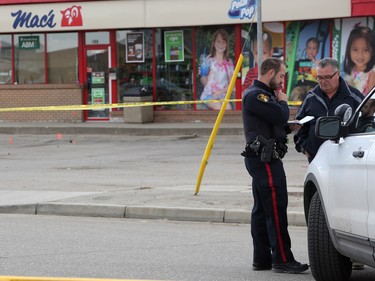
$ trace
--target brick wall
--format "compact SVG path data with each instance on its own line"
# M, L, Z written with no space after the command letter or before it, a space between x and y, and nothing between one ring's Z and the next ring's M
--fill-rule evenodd
M83 91L81 85L65 85L57 84L55 85L0 85L0 108L9 108L47 106L74 105L83 105ZM42 122L65 123L72 123L83 122L83 110L69 110L67 111L22 111L0 112L0 122ZM214 123L220 111L202 110L190 111L182 110L154 110L154 122L166 123L177 122L205 122ZM242 123L242 117L240 109L231 111L226 111L222 120L223 123ZM123 118L124 114L122 110L111 112L112 118ZM297 108L291 106L290 111L290 119L294 119Z
M79 105L83 105L83 97L81 85L65 85L58 84L54 85L0 85L0 108L36 107L43 106ZM79 110L73 110L63 111L20 111L0 112L0 122L57 122L68 123L83 122L83 111Z

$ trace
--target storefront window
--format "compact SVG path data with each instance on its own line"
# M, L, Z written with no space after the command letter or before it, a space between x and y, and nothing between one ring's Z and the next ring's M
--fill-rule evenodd
M15 56L15 81L19 84L24 84L45 83L45 45L44 34L23 34L14 36Z
M157 29L155 38L157 65L157 82L156 80L157 89L156 93L157 97L157 101L189 101L193 100L193 90L192 83L193 79L192 70L192 62L193 58L192 47L192 34L191 29L181 29L171 30ZM170 105L157 107L157 109L184 110L191 110L195 107L190 104L180 104L176 105Z
M0 35L0 84L11 84L12 82L12 48L11 35Z
M76 83L78 80L78 33L57 33L55 34L47 34L47 51L48 73L48 83L62 84L65 83Z
M152 48L152 30L126 30L122 31L117 31L116 35L117 49L117 63L118 69L117 73L118 93L118 101L122 103L124 95L125 96L152 95L153 90L152 69L152 59L153 55Z
M196 99L199 100L207 101L205 104L197 104L197 109L219 110L221 108L222 102L208 102L211 100L223 100L225 97L234 72L234 33L234 26L213 26L209 27L203 27L197 28L196 36L197 62L198 69L196 83L197 95ZM235 104L228 103L227 110L235 109ZM231 98L235 98L235 89L231 94Z
M108 44L109 44L109 32L105 31L100 31L102 32L86 32L85 35L85 44L88 45Z

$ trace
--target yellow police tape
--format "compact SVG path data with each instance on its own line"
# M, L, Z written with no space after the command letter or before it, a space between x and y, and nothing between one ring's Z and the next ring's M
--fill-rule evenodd
M202 100L190 101L174 101L152 102L134 102L124 103L106 104L84 105L74 105L52 106L26 107L6 108L0 108L0 112L26 111L60 111L83 110L98 110L114 108L138 107L147 106L179 105L194 104L201 104L215 102L241 102L241 99L226 99L222 100L208 100L200 101ZM288 104L291 105L299 105L302 103L299 101L289 101Z
M125 103L105 104L83 105L75 105L53 106L27 107L7 108L0 108L0 112L17 111L52 111L85 110L99 110L113 108L137 107L146 106L176 105L193 104L212 102L223 102L223 100L206 100L204 101L176 101L154 102L133 102ZM242 101L239 99L230 100L230 102L235 102Z
M63 278L57 277L59 278L53 277L34 277L14 276L0 276L0 281L158 281L156 280L150 280L130 279L110 279L90 278Z

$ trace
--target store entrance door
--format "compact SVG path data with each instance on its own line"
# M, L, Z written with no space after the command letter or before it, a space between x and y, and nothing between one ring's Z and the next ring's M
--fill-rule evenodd
M109 65L109 55L108 48L91 47L89 50L86 50L86 90L87 104L96 106L102 104L108 104L110 95L109 90L109 79L108 75ZM105 109L97 108L99 109L88 110L87 115L87 120L109 120L109 109Z

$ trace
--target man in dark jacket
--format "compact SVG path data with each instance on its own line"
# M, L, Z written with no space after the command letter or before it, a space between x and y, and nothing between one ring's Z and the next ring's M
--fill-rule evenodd
M245 150L242 154L245 158L245 166L252 178L252 191L254 199L254 204L251 215L251 233L253 240L253 270L272 270L276 272L299 273L308 270L308 265L296 261L291 250L291 242L288 230L287 211L288 197L286 179L282 159L287 151L286 140L288 130L287 122L289 118L289 110L286 93L275 90L281 87L285 77L286 67L283 61L276 58L268 58L262 62L260 78L249 88L245 91L242 103L242 112L245 138L247 144Z
M319 84L307 94L296 116L296 120L300 120L306 116L314 116L313 120L302 125L302 126L294 137L296 150L306 155L308 159L309 163L313 160L318 151L319 148L325 140L317 138L315 135L315 124L317 119L322 116L333 116L336 108L343 104L349 104L354 111L365 97L358 90L350 86L340 77L340 73L338 63L335 59L329 58L324 58L318 63L317 70L317 80Z

